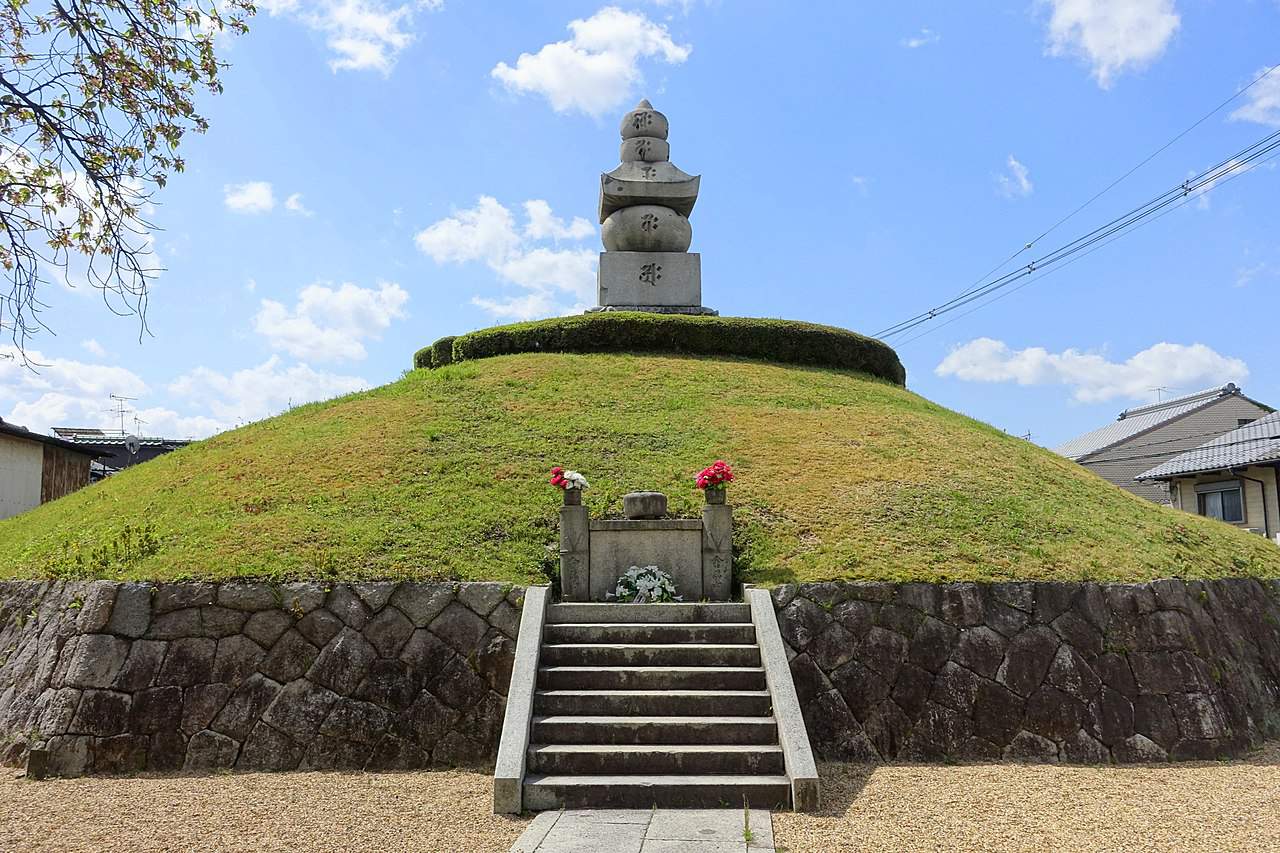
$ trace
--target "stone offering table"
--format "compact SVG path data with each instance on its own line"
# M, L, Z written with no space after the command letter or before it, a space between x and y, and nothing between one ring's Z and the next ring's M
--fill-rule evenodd
M616 587L618 578L633 566L656 566L672 576L677 592L686 601L727 601L731 596L732 508L725 504L705 505L701 519L682 519L643 517L648 508L667 505L665 497L654 493L636 493L623 499L630 518L591 520L585 506L567 504L561 508L560 556L562 596L565 601L604 601Z

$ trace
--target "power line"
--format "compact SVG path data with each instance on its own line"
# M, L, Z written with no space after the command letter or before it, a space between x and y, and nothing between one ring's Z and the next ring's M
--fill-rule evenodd
M1022 253L1029 250L1038 242L1084 210L1108 192L1190 133L1279 68L1279 63L1268 68L1247 84L1141 161L1027 243L974 282L969 289L977 286ZM967 294L968 288L956 297Z
M1188 198L1195 193L1208 192L1230 175L1243 169L1259 157L1280 147L1280 131L1277 131L1207 170L1181 183L1144 204L1016 270L1012 271L943 304L877 333L876 338L898 334L971 302L1020 278L1071 255L1111 235L1128 228L1179 200Z
M1034 275L1018 270L1017 276L1028 275L1028 279L1011 290L1002 291L992 298L957 316L940 324L933 326L914 336L898 342L894 347L901 348L939 330L1015 293L1026 287L1067 267L1126 235L1149 225L1180 208L1199 196L1189 192L1174 205L1164 210L1157 216L1127 225L1102 243L1095 245L1087 251L1054 269ZM1249 171L1270 161L1280 154L1274 145L1268 149L1271 153L1244 170L1210 182L1198 195L1203 195L1238 178ZM897 334L908 330L904 329L889 334ZM980 298L988 294L984 293L975 298ZM967 298L963 304L973 301ZM990 292L1001 289L993 288Z
M1179 206L1192 196L1205 194L1230 177L1252 167L1260 159L1280 149L1280 131L1276 131L1192 178L1186 180L1148 202L1021 267L934 308L878 332L874 337L883 338L898 335L1004 288L1018 279L1033 275L1047 266L1058 263L1111 237L1125 232L1174 204Z

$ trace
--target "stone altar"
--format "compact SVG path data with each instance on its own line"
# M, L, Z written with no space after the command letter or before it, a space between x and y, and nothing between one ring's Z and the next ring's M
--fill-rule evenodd
M678 594L685 602L729 600L732 592L732 508L724 504L705 504L701 518L655 518L652 511L660 505L665 513L666 497L658 493L634 493L623 498L628 518L590 520L586 506L567 504L561 507L560 534L561 592L564 601L604 601L615 589L618 578L632 566L655 565L672 576Z
M717 314L702 305L700 254L687 252L693 236L688 219L697 200L701 176L690 176L669 162L668 119L644 99L621 121L621 165L601 177L599 212L604 247L598 269L598 307L589 310L636 310L662 313Z

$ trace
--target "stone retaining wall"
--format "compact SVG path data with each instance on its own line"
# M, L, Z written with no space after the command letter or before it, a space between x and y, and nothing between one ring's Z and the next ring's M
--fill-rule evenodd
M176 770L405 769L490 763L497 750L524 590L494 583L229 584L92 582L0 582L0 760L20 764L31 747L44 747L51 775Z
M1102 763L1218 758L1240 754L1280 734L1280 581L1232 580L1183 582L1168 580L1139 585L1077 583L931 584L826 583L781 586L772 592L812 744L822 757L859 760L1005 759Z
M0 582L0 763L20 764L31 747L45 748L51 773L63 775L159 770L405 769L492 763L500 734L524 590L491 583L256 584L155 584L94 582ZM1046 583L903 585L841 582L781 586L772 593L811 741L819 755L833 759L1004 759L1090 762L1198 759L1237 755L1280 732L1280 581L1224 580L1120 585Z

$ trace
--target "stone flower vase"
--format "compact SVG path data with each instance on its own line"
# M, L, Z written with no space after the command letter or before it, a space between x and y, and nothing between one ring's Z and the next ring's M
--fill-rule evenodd
M582 503L582 490L577 488L567 488L563 490L564 494L563 501L564 505L569 506L580 506Z
M723 486L712 486L704 489L706 503L713 505L723 505L726 501L726 488Z

